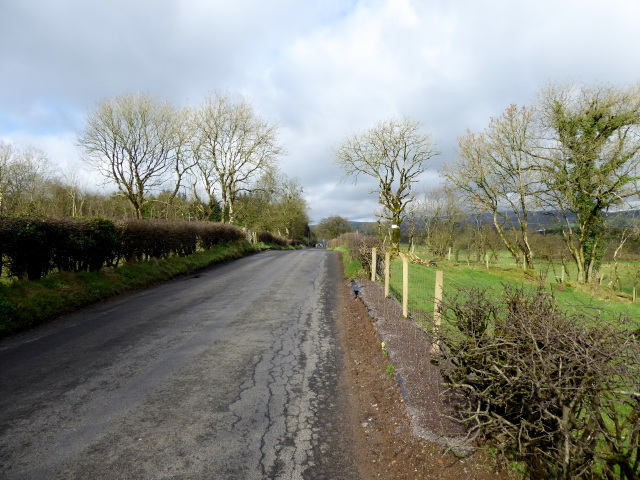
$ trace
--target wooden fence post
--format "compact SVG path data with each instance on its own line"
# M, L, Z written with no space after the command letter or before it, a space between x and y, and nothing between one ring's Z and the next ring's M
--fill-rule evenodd
M384 292L385 298L389 297L390 274L390 263L391 255L389 251L388 250L385 254L385 281Z
M409 289L408 266L408 257L404 254L402 255L403 267L403 281L402 304L402 314L404 318L408 318L408 307Z
M441 325L441 314L440 307L443 297L443 271L439 270L436 273L435 283L434 302L434 336L435 340L432 346L433 353L437 353L439 350L439 343L437 339L439 334L439 330Z
M377 267L377 248L373 247L375 248L372 248L371 261L371 281L374 282L376 281Z

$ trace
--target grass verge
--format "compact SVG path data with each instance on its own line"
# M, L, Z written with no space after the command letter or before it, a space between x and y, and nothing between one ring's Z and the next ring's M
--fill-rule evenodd
M346 279L355 279L359 277L362 272L362 265L358 260L353 258L347 246L340 246L332 249L332 250L339 251L342 255L342 260Z
M75 273L63 272L51 275L38 281L16 281L0 285L0 338L25 330L46 322L58 316L69 313L83 307L124 293L153 285L182 275L189 274L224 261L240 258L254 252L265 249L266 245L255 246L243 241L218 246L186 257L171 257L166 259L138 262L96 272L87 272Z

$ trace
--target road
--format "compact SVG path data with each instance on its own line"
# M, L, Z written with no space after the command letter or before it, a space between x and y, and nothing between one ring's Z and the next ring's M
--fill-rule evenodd
M336 253L323 250L264 252L83 310L38 329L0 343L0 478L6 479L350 479L357 478L337 393L341 354L336 332L335 292L340 278L340 260Z

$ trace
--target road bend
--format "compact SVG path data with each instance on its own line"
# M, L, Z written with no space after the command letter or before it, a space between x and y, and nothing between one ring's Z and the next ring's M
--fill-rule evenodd
M264 252L86 309L31 332L0 342L0 479L326 479L356 478L336 396L341 353L337 339L335 294L341 265L336 252L310 250Z

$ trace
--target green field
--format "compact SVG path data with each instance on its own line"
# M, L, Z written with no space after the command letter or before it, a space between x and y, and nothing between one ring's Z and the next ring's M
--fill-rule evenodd
M488 270L484 262L468 261L464 254L458 257L460 261L439 261L437 268L409 263L409 315L416 319L429 319L434 311L433 302L436 270L443 270L445 297L455 295L459 290L473 288L488 289L500 294L505 283L514 283L534 289L542 282L553 294L559 305L570 311L596 310L606 317L614 318L620 315L628 315L632 318L640 318L640 301L632 303L633 282L640 265L636 262L621 262L617 267L617 274L621 281L622 289L616 290L608 286L613 270L613 265L604 265L602 269L603 280L600 285L581 285L576 282L575 267L569 264L563 282L559 281L562 275L562 266L559 262L554 264L540 262L536 271L525 271L518 268L508 252L504 252L490 262ZM390 290L392 295L400 301L402 288L402 260L392 260L391 269ZM414 253L420 258L429 259L428 254L418 250Z
M534 291L541 285L551 293L560 307L570 314L578 314L577 318L582 318L589 322L596 317L611 321L610 325L615 325L613 330L625 337L626 331L617 328L628 328L635 330L640 324L640 301L633 303L630 295L639 265L631 262L617 264L618 273L622 284L629 283L628 287L615 291L606 278L613 276L613 266L605 265L602 270L603 281L596 285L580 285L575 280L575 267L569 266L562 281L562 263L539 265L536 271L524 271L516 265L512 258L506 252L490 261L488 268L484 261L467 261L464 255L458 257L458 261L439 261L436 267L412 263L408 264L409 288L409 315L429 332L433 317L436 271L443 271L445 303L462 290L474 289L487 290L490 296L501 297L507 284ZM605 374L599 387L602 403L582 404L575 411L577 415L600 415L607 433L600 436L594 449L596 456L594 472L602 472L608 468L621 478L636 478L637 470L637 424L633 419L638 404L633 392L637 392L637 365L624 363L630 366L625 378ZM403 263L399 258L391 262L390 293L400 301L402 297ZM449 347L465 337L445 319L440 333L446 332L443 338L448 338ZM631 476L621 476L622 464L634 467ZM520 471L525 471L524 462L513 461L512 465ZM415 251L416 256L424 260L431 259L426 252ZM571 431L571 440L579 439L581 430ZM631 319L631 324L615 320L624 315ZM475 372L482 372L483 364L474 364ZM600 405L598 412L594 414L589 405ZM619 452L620 458L627 459L618 464L614 461ZM559 388L560 384L548 383L547 388ZM637 361L637 357L632 355L623 358ZM461 345L471 345L473 351L473 342L462 342ZM515 408L520 408L516 398ZM511 377L505 385L511 385ZM518 459L517 455L508 458ZM576 428L582 428L578 422Z

